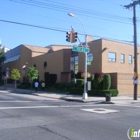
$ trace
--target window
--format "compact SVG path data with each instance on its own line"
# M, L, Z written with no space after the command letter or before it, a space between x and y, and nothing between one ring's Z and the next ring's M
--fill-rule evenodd
M78 56L73 56L72 58L71 56L70 63L70 70L71 70L76 74L78 71Z
M129 64L132 64L132 55L129 55Z
M121 54L121 63L125 63L125 55L123 54Z
M44 69L48 68L47 67L47 62L45 60L43 67L44 65Z
M32 65L36 68L36 64Z
M108 61L111 62L116 62L116 53L112 52L109 52L108 55Z
M75 73L79 72L78 71L78 56L75 56Z

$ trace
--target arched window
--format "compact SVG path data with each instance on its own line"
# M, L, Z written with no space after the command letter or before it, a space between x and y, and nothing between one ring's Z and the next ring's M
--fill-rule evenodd
M32 65L36 68L36 64Z
M47 62L45 60L44 65L44 69L48 68L47 67Z

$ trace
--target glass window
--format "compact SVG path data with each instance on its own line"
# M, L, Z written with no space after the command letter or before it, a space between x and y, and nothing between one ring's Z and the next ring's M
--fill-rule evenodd
M129 55L129 64L132 64L132 55Z
M36 68L36 64L32 65Z
M75 56L75 73L79 72L78 71L78 56Z
M125 55L123 54L121 54L121 63L125 63Z
M109 52L108 55L108 61L111 62L116 62L116 53L112 52Z
M70 70L71 70L76 74L78 71L78 56L73 56L72 58L71 56L70 63Z
M45 60L44 65L44 69L48 68L47 67L47 62Z

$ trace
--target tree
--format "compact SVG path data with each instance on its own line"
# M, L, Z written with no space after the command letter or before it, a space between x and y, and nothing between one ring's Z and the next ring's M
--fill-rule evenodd
M36 68L32 66L31 68L30 66L27 74L27 78L28 76L30 80L31 78L31 93L32 91L32 83L34 79L38 79L39 73L38 75L38 70L36 70Z
M3 63L5 59L5 56L3 51L0 47L0 83L2 80L2 69Z
M15 79L15 91L17 87L16 85L16 81L21 77L20 74L19 70L17 69L13 69L11 72L11 77L14 81Z

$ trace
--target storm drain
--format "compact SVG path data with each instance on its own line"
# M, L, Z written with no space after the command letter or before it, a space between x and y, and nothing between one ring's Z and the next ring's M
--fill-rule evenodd
M101 108L95 108L91 109L82 109L80 110L85 111L93 113L105 114L109 113L113 113L120 112L118 110L114 110Z

